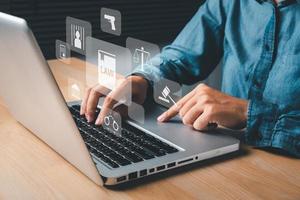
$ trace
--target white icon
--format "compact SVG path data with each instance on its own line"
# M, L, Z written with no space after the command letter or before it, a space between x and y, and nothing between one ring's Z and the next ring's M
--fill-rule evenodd
M135 49L135 51L133 57L133 62L141 65L141 69L143 70L144 69L144 65L148 62L149 62L151 54L143 49L145 48L143 47L139 48L141 49Z
M111 25L111 29L114 31L116 31L115 20L116 19L115 16L110 15L106 14L104 14L104 19L108 20L108 21Z
M80 97L81 95L80 87L75 83L71 85L71 95L76 98L78 99L82 98Z
M160 96L157 98L169 104L170 103L170 99L171 100L173 104L177 106L177 105L176 103L170 95L170 91L171 92L169 88L168 87L167 85L163 90L162 92L162 96Z
M106 127L112 127L113 129L113 131L118 132L120 127L119 126L119 125L112 115L107 115L109 116L104 117L104 123Z
M121 15L120 11L112 9L106 8L101 8L100 15L100 26L102 31L108 33L119 36L121 35L121 28L122 30L121 23Z
M82 46L83 40L83 39L85 36L85 31L83 27L78 25L71 24L71 35L72 45L77 48L79 49L83 49L83 44Z
M67 56L67 54L66 45L60 44L59 49L59 56L61 59L65 59Z
M77 48L81 49L82 47L81 40L80 39L80 35L79 31L76 31L75 35L74 46Z
M114 87L116 83L116 56L107 52L100 50L98 50L98 80L99 84L104 86L112 90Z

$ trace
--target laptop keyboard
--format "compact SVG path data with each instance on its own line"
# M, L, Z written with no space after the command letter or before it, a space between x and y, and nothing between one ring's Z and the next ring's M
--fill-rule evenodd
M85 117L80 115L80 105L74 105L69 107L70 111L82 137L90 153L108 165L113 168L117 168L121 166L129 165L133 163L137 163L142 161L151 159L173 153L178 152L178 149L175 148L153 136L142 131L126 123L122 123L122 132L121 136L117 136L117 135L105 129L101 126L97 126L91 123L88 123ZM98 114L101 110L97 109L96 114Z

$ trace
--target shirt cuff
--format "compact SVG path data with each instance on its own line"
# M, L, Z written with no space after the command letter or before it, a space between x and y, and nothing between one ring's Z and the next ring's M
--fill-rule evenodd
M158 82L163 76L163 73L161 69L161 59L159 55L151 59L151 65L150 63L146 63L143 67L141 66L136 67L131 74L132 75L136 75L140 76L144 78L149 82L152 87L154 83L154 82Z
M245 135L245 139L244 137L246 143L255 146L271 146L272 140L272 134L279 114L278 105L267 102L258 100L250 100L248 106L248 112L247 127Z
M267 147L276 148L284 151L295 156L300 157L300 120L296 120L292 117L296 117L300 116L299 114L291 115L282 114L283 112L277 105L268 102L257 100L250 100L249 103L248 109L247 130L244 136L245 142L250 145L257 147Z

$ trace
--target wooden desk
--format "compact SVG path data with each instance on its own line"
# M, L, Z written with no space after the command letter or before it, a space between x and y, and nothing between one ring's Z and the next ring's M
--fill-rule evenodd
M0 100L0 199L96 199L172 199L249 199L253 200L266 199L291 199L295 200L300 199L300 160L246 147L239 156L228 156L224 158L206 162L202 164L173 172L157 176L133 185L121 190L103 188L96 185L63 159L46 145L14 120L5 107L4 103ZM74 60L71 67L56 61L49 61L51 66L65 97L69 99L68 91L69 77L72 81L84 81L85 77L83 72L84 67L80 61Z

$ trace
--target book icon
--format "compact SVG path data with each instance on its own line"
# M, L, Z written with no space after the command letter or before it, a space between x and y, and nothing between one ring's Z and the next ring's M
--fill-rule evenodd
M116 85L116 56L113 54L100 50L98 50L98 81L100 85L102 85L107 88L113 90L115 85Z

